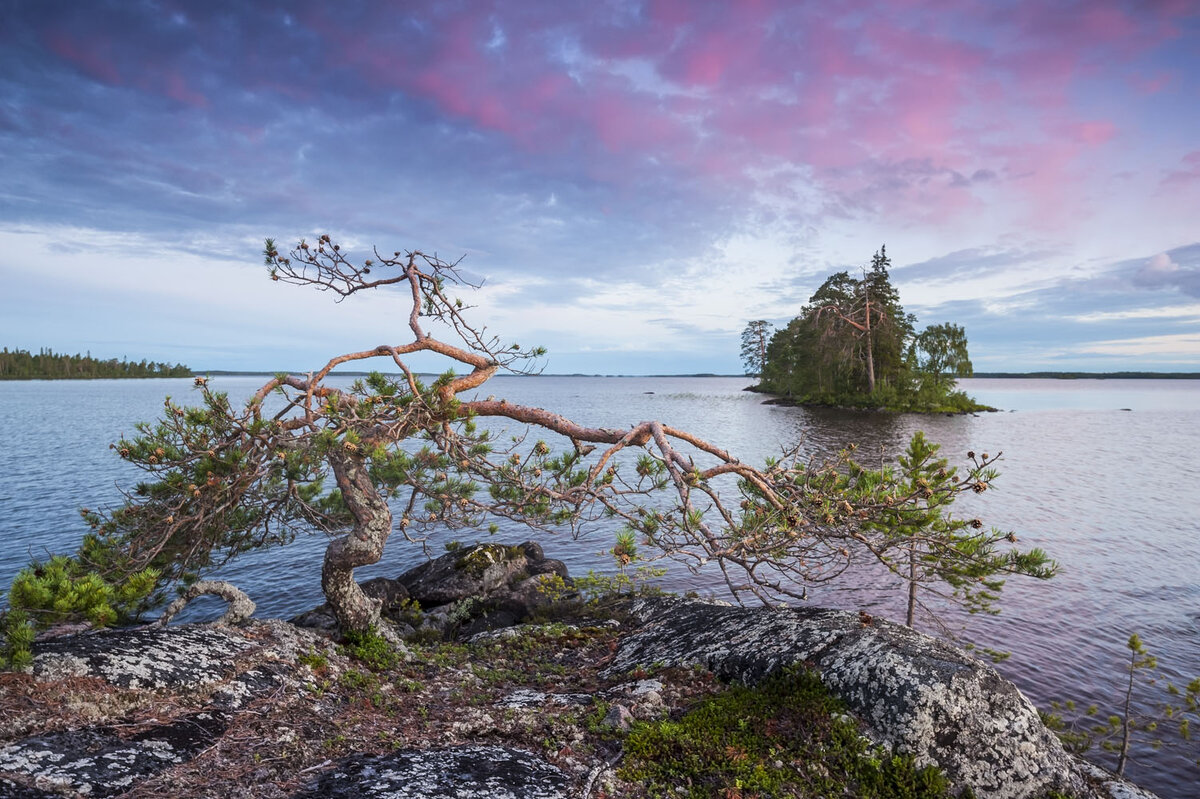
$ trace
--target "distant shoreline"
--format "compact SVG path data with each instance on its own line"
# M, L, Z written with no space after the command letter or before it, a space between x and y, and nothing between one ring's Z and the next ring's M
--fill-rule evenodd
M1014 372L981 372L973 374L971 378L1011 378L1071 380L1078 379L1200 379L1200 372L1135 372L1131 371L1109 372L1056 372L1045 371L1020 373Z
M1179 380L1200 380L1200 372L1044 372L981 372L971 375L971 379L1016 379L1097 380L1115 379L1154 380L1172 379ZM532 375L509 375L518 377L583 378L739 378L754 380L753 376L737 374L696 373L682 374L609 374L553 373ZM194 370L186 377L219 376L269 378L277 374L303 375L313 370L248 371L234 370ZM50 377L44 376L16 377L2 376L0 380L12 381L27 380L86 380L109 379L169 379L165 374L142 377ZM371 373L367 371L333 371L330 376L347 377L365 377ZM433 373L421 373L423 377L435 377ZM400 373L382 372L393 376Z
M1087 379L1200 379L1200 372L1136 372L1130 371L1108 372L1065 372L1040 371L1036 372L976 372L971 378L991 379L995 378L1058 379L1062 380ZM678 374L596 374L574 373L544 373L533 375L511 375L522 377L620 378L669 378L680 377L703 378L739 378L754 379L754 376L739 374L696 373ZM270 377L281 372L275 371L195 370L194 376L261 376ZM364 377L371 373L366 371L333 371L331 375L347 377ZM295 371L282 370L287 374L302 375L311 370Z

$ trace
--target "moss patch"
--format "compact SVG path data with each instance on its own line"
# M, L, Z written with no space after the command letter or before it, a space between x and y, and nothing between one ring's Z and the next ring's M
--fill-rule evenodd
M488 568L495 564L517 559L525 554L519 546L511 546L496 544L482 544L474 547L456 561L455 568L475 578L481 578Z
M626 758L621 770L621 779L644 783L650 796L693 797L876 797L894 799L949 797L949 782L935 767L917 768L910 757L884 754L864 740L838 700L830 695L813 672L797 668L785 670L754 687L735 685L715 697L706 698L680 718L636 724L625 743Z

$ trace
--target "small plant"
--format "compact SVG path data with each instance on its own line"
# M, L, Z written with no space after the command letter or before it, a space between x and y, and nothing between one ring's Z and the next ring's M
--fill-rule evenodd
M1195 678L1182 689L1168 682L1164 690L1168 698L1157 702L1152 713L1138 713L1133 710L1133 700L1139 681L1148 686L1158 685L1158 659L1147 650L1137 633L1131 635L1126 645L1129 652L1128 677L1119 713L1113 713L1099 720L1099 707L1095 704L1088 706L1080 718L1074 701L1052 702L1050 713L1041 713L1045 725L1056 733L1070 751L1081 754L1098 744L1103 750L1117 754L1115 773L1122 776L1129 759L1129 750L1133 737L1140 732L1150 736L1149 743L1156 750L1167 744L1160 735L1163 730L1170 730L1180 739L1175 743L1186 744L1191 742L1191 720L1200 718L1200 678ZM1069 724L1062 716L1063 711L1077 718ZM1196 764L1200 767L1200 758L1196 758Z
M666 568L640 564L631 573L623 568L615 574L607 574L589 570L586 575L566 579L556 574L542 576L537 590L554 604L576 597L586 604L594 605L604 599L626 595L648 595L661 592L651 583L666 574Z
M418 693L423 689L423 685L418 681L405 678L401 678L394 683L397 690L403 693Z
M415 628L420 627L423 619L423 612L418 601L411 598L406 597L394 606L390 612L399 622L406 623Z
M573 581L569 583L565 578L558 574L553 574L542 575L539 581L537 590L553 603L557 603L576 593Z
M130 621L154 602L159 575L156 569L144 569L118 582L112 582L88 566L83 559L54 556L47 561L33 563L19 572L8 591L9 609L0 614L0 668L25 668L32 662L30 649L37 631L58 623L85 620L95 627L104 627L119 621ZM99 559L100 548L96 536L87 536L80 551Z
M992 465L1000 456L967 452L971 465L967 476L960 475L946 458L938 457L940 445L930 442L922 432L915 433L899 460L899 469L864 470L851 463L851 473L857 477L859 489L873 496L884 509L878 518L862 525L891 538L892 552L881 559L889 569L907 583L906 625L913 627L920 588L945 595L971 613L997 614L999 594L1008 575L1018 574L1047 580L1056 574L1058 566L1041 549L1000 551L999 547L1017 540L1014 534L996 529L985 530L981 520L955 517L946 511L958 496L952 488L968 482L976 494L989 490L998 473ZM911 502L895 503L896 496L910 496ZM951 589L948 595L941 589L943 585Z
M390 642L376 632L375 628L371 627L365 632L348 631L345 636L344 650L346 654L362 662L374 671L382 671L394 667L398 661L397 652Z
M443 634L439 629L432 627L420 627L405 637L407 643L426 646L438 644L444 640Z
M625 528L616 532L616 542L610 553L616 562L621 575L625 574L628 566L639 559L636 539L636 535L633 530Z
M297 658L298 662L309 667L315 672L320 672L327 668L328 664L328 658L326 654L310 648L305 652L300 654Z
M374 686L377 680L373 675L353 669L344 672L338 679L339 684L346 688L353 690L363 690Z

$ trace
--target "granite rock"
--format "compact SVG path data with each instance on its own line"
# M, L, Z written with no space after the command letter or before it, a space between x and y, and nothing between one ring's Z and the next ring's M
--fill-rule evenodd
M563 799L568 796L568 779L559 769L530 753L515 749L493 746L464 746L438 750L403 750L380 756L357 756L344 760L322 775L309 787L295 795L295 799L423 799L429 797L454 797L458 799Z
M231 672L236 654L252 646L245 638L221 628L190 625L164 628L128 628L98 631L75 636L65 636L35 643L33 673L41 679L56 679L71 676L96 676L122 688L154 688L196 686L221 680Z
M831 692L840 697L863 724L863 733L874 742L941 768L955 785L993 799L1033 799L1053 789L1083 798L1115 794L1087 777L1081 761L1064 750L1058 738L1043 725L1034 706L993 668L948 644L899 625L860 614L817 608L781 609L726 607L676 598L639 599L633 610L644 626L623 640L607 672L613 674L652 664L668 666L700 664L724 679L753 683L781 668L800 663L815 669Z

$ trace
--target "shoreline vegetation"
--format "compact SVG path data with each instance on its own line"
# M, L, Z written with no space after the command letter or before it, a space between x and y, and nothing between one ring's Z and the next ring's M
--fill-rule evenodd
M742 357L748 372L760 375L757 390L774 395L773 404L859 409L876 412L945 413L956 414L995 410L974 400L957 387L957 379L973 375L965 328L953 323L932 324L918 331L916 316L903 310L897 289L891 284L888 271L891 263L884 246L880 248L858 278L843 270L828 277L794 319L783 328L774 331L766 320L751 320L742 334Z
M872 404L872 396L846 398L845 403L834 400L824 401L778 395L774 392L759 385L745 387L745 391L767 395L771 398L763 400L763 404L788 407L825 408L873 413L909 413L954 415L990 412L1000 412L998 408L981 404L961 391L951 392L944 404L918 407L886 405L882 403Z
M178 363L173 365L163 362L137 361L93 358L90 353L70 355L56 353L44 347L35 355L26 350L18 349L11 351L6 347L0 353L0 380L37 380L192 377L193 372L189 367Z
M0 380L44 380L207 377L224 376L269 377L281 372L266 370L195 369L180 363L137 361L93 358L90 353L70 355L58 353L43 347L36 355L27 350L5 348L0 351ZM1153 380L1169 379L1192 380L1200 379L1200 372L1116 371L1103 372L1045 370L1018 372L973 372L968 377L984 379L1045 379L1068 380L1142 379ZM753 373L721 373L709 372L641 374L572 372L568 373L533 373L516 375L520 377L577 378L722 378L761 377ZM355 371L333 370L332 375L347 377L366 377L373 372L389 373L384 370ZM312 370L282 370L284 374L305 374ZM763 393L777 393L751 385L747 390Z

